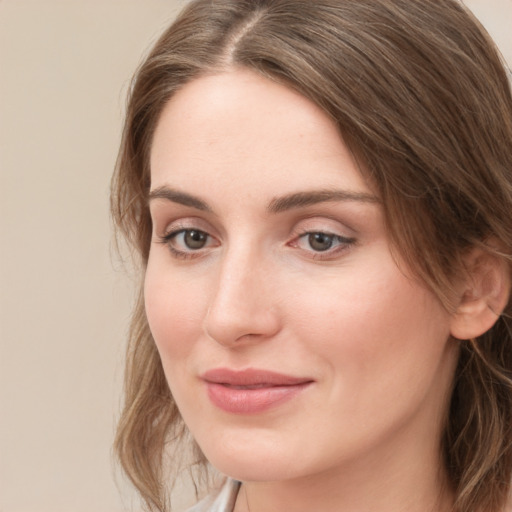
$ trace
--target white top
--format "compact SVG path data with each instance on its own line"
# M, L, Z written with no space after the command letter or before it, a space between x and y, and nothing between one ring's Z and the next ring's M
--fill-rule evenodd
M227 479L227 480L218 493L216 493L209 495L187 511L188 512L233 512L236 500L240 487L241 483L235 480Z

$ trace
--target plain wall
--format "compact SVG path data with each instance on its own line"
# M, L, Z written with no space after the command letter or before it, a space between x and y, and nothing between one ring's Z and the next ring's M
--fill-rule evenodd
M117 512L123 510L140 510L122 479L118 490L113 477L111 450L115 419L119 410L124 340L132 298L133 284L111 254L111 230L108 212L109 181L119 143L123 107L129 79L145 50L167 24L183 1L157 0L0 0L0 461L0 512ZM473 0L468 2L494 35L511 63L512 0Z
M108 210L109 183L119 142L123 108L129 80L149 42L153 42L175 13L177 1L157 0L1 0L0 5L0 302L0 512L117 512L130 505L130 495L122 484L123 501L114 482L111 455L114 424L119 408L125 333L132 299L132 283L120 267L111 248L111 229Z

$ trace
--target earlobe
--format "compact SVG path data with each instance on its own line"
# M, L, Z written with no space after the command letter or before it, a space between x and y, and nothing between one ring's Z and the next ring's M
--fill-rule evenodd
M476 248L471 251L466 261L466 275L458 307L452 318L451 325L451 334L454 338L465 340L478 337L490 329L500 316L507 304L510 296L510 271L508 262L501 256L481 248Z

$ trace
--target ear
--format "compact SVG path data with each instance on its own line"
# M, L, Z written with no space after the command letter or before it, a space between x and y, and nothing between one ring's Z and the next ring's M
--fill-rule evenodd
M451 320L451 335L455 338L462 340L476 338L490 329L495 323L507 305L510 295L510 270L508 262L497 254L479 247L473 249L465 259L466 263L466 277L461 285L460 301L456 311Z

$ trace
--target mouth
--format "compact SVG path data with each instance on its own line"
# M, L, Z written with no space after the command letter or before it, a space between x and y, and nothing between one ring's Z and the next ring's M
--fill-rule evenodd
M312 384L314 380L310 378L296 377L270 371L255 369L249 369L238 371L225 368L221 368L208 371L201 376L206 385L208 397L213 404L226 412L237 414L250 414L259 413L278 406L292 399Z

